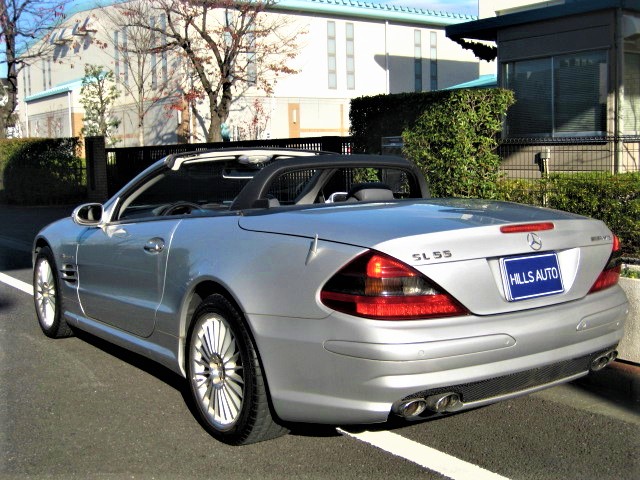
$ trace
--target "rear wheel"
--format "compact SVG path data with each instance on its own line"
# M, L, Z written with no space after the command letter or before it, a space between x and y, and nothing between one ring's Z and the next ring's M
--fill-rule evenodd
M288 431L274 422L270 409L266 386L254 344L238 312L225 297L215 294L206 298L195 311L189 337L187 365L187 373L191 392L204 426L213 436L226 443L237 445L253 443L273 438L284 434Z
M40 327L44 334L52 338L58 338L71 336L73 332L61 314L62 308L62 300L59 287L57 272L53 255L49 247L43 247L38 250L34 266L33 279L34 297L35 307Z

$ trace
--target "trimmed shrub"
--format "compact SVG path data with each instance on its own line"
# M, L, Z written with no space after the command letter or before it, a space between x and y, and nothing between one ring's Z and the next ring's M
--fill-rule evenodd
M588 216L601 220L619 237L622 243L623 255L629 257L640 258L640 172L613 175L600 172L576 174L553 174L548 178L547 199L547 206L554 208Z
M508 179L503 177L498 180L494 198L500 200L535 205L543 205L544 201L544 184L539 180L513 179Z
M403 131L404 155L418 165L428 179L432 195L438 197L474 197L491 198L497 195L497 183L500 176L500 158L495 151L497 146L497 136L502 128L502 121L508 108L514 101L513 91L502 89L488 89L472 90L445 91L439 101L431 104L420 117L413 128Z
M0 172L2 176L3 192L3 200L8 203L26 205L37 205L70 203L78 201L85 194L84 187L84 171L81 159L76 156L78 145L78 140L73 138L61 138L57 139L15 139L0 141Z
M496 199L549 207L595 218L604 222L621 239L623 256L627 257L640 258L640 172L620 174L615 175L602 172L572 174L552 174L546 179L529 180L501 179L498 183Z

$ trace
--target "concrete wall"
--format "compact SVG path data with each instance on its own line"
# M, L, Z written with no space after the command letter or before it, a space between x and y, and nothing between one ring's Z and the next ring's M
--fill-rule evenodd
M618 348L620 359L640 364L640 279L620 278L620 284L628 297L630 306L624 336Z

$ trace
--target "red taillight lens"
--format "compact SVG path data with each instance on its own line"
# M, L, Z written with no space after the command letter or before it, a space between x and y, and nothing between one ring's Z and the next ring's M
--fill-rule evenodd
M420 319L468 314L469 312L452 297L441 290L416 270L395 259L384 254L371 251L359 257L339 271L324 287L321 293L321 301L329 307L341 312L372 319L395 320Z
M621 270L621 249L620 242L617 236L614 235L611 255L607 264L594 283L589 292L592 293L608 288L618 283Z

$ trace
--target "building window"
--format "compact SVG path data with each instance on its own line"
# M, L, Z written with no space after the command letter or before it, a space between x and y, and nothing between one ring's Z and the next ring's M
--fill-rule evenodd
M114 56L114 72L116 84L120 82L120 71L119 38L119 32L115 30L113 34Z
M233 40L232 33L235 30L234 19L232 11L228 9L225 9L225 28L224 32L225 44L229 49L232 45Z
M160 28L162 33L161 42L162 49L161 51L162 73L162 83L163 87L166 87L168 80L168 53L166 45L167 45L166 32L167 27L166 16L165 14L161 14L159 19L160 21Z
M122 44L121 51L123 59L123 81L124 85L129 86L129 75L128 52L128 39L127 32L126 28L123 28L122 32Z
M337 73L336 50L336 25L334 21L327 21L327 50L328 72L328 89L337 89Z
M414 32L414 92L421 92L423 88L422 61L422 46L421 31L416 29Z
M625 52L624 57L624 96L622 118L623 116L623 133L629 135L640 135L640 53L635 53Z
M51 59L47 59L48 79L48 88L51 89L52 87L52 61Z
M250 86L255 86L257 82L256 48L255 31L253 24L248 30L246 39L247 45L247 73L246 71L247 84Z
M157 89L157 63L158 65L157 56L157 49L156 30L155 32L156 24L156 18L152 16L150 19L149 28L150 26L149 35L149 45L151 48L151 54L150 52L151 59L150 64L151 72L151 89Z
M430 32L430 88L432 92L438 89L438 81L437 48L437 32Z
M351 90L355 89L355 55L354 32L354 23L346 23L346 72L347 88Z
M31 95L32 93L31 74L31 66L29 65L26 66L27 72L27 84L28 94Z
M506 132L508 136L549 136L600 135L606 132L607 70L607 55L605 51L579 53L504 64L504 85L514 91L516 102L509 110Z
M47 89L47 74L46 65L46 61L43 57L43 59L41 59L42 77L42 82L43 80L42 87L43 91Z

